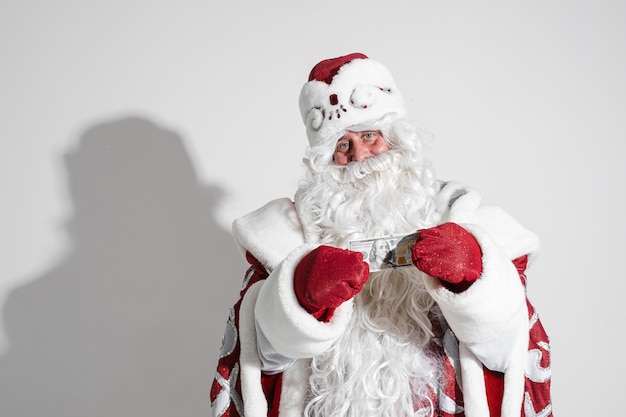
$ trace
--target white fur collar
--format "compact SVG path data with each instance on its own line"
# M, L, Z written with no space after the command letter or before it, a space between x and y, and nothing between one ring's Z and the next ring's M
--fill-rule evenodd
M287 198L282 198L271 201L262 207L238 219L233 222L233 235L242 252L249 251L271 272L294 248L304 243L304 235L301 224L292 201Z

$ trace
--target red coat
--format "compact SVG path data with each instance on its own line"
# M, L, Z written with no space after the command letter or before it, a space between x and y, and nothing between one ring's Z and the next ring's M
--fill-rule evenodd
M467 310L434 279L428 287L443 312L444 321L432 324L436 334L429 347L442 357L444 373L443 385L438 392L432 391L432 399L437 408L434 415L449 416L510 416L543 417L552 415L550 395L550 350L548 338L533 307L525 297L526 278L525 273L528 260L538 249L536 238L497 208L481 208L478 195L466 189L462 197L458 198L458 184L454 183L440 193L443 201L455 194L454 203L440 205L444 220L462 223L472 232L481 245L488 270L494 277L485 276L466 297L480 306L469 308L472 317L508 316L507 321L516 321L515 330L502 330L502 324L493 324L494 329L509 336L520 329L524 334L519 343L501 348L508 353L501 355L492 342L500 337L497 333L489 333L491 324L470 327L463 318ZM281 323L280 332L290 335L289 316L276 319L275 314L283 314L277 304L290 297L266 299L290 287L279 283L293 275L292 267L314 244L305 244L301 250L291 250L304 242L299 225L293 223L292 203L287 198L273 202L235 223L234 233L250 264L239 300L231 310L215 377L210 394L212 412L217 416L244 416L272 416L301 415L302 395L292 386L307 382L298 379L298 367L276 375L266 375L261 372L256 351L255 320L261 320L254 314L269 314L271 321ZM275 232L280 237L279 248L266 251L264 242ZM303 350L320 351L326 341L316 342L314 346L304 345ZM287 229L277 230L279 224L288 224ZM500 370L491 372L485 364ZM277 347L282 335L276 334ZM265 313L263 305L272 307ZM294 305L285 309L293 313ZM508 307L517 302L516 310ZM337 319L341 326L341 311ZM258 299L261 306L254 309ZM511 277L511 270L518 278ZM276 222L280 219L291 221Z

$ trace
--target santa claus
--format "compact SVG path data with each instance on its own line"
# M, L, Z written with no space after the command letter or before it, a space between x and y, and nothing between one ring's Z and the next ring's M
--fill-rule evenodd
M438 181L422 150L430 137L421 126L407 118L404 102L388 68L360 53L322 61L314 67L300 94L300 109L310 143L304 160L308 170L293 199L278 199L233 222L233 234L250 264L238 302L231 310L211 395L211 408L215 416L389 416L552 416L550 396L550 350L546 333L525 294L525 270L539 250L538 238L498 207L482 205L479 193L455 181ZM410 248L409 266L370 270L366 252L349 250L350 243L417 232L417 238Z

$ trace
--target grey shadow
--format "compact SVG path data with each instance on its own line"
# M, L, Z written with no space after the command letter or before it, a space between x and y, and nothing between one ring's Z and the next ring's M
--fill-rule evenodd
M131 117L93 126L81 136L78 147L64 158L74 212L66 224L72 245L70 253L52 269L10 293L3 312L10 348L0 360L0 417L98 417L125 416L142 417L205 416L209 414L209 394L228 310L237 298L245 270L245 265L229 232L222 230L214 220L215 208L223 194L219 187L207 187L200 184L180 136L143 118Z

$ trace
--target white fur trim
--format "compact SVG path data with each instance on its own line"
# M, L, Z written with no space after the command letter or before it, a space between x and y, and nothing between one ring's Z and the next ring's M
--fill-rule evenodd
M314 80L306 83L302 88L299 99L299 103L302 119L306 126L307 137L311 146L329 146L334 147L334 143L338 138L338 134L352 126L373 122L381 119L386 115L395 114L399 117L406 116L406 111L403 99L390 72L383 64L371 59L363 59L357 58L343 65L333 79L330 85L322 81ZM333 105L329 99L331 95L336 95L337 103Z
M476 210L469 222L470 223L479 225L497 244L504 252L507 258L513 260L524 255L529 255L529 264L533 261L540 250L540 242L538 237L520 224L519 222L499 207L486 205Z
M266 399L261 384L261 362L258 355L254 312L255 306L258 301L258 295L265 281L261 281L252 285L245 294L240 309L239 320L240 342L241 350L240 354L241 384L245 417L266 417L268 412ZM279 411L280 417L302 417L306 398L308 376L310 372L309 359L299 359L292 366L283 373Z
M465 343L459 342L459 348L462 378L465 417L480 417L489 416L484 377L483 364L472 352ZM508 367L504 373L504 389L501 411L501 417L519 417L522 405L524 388L524 370L523 366L528 344L528 331L525 336L517 339L513 355Z
M246 293L242 301L239 314L240 348L240 370L241 386L244 405L244 412L246 417L263 417L267 416L267 402L260 383L261 377L261 362L258 356L254 314L254 307L256 303L259 292L263 285L263 281L259 281L251 286Z
M489 416L489 411L486 392L483 369L483 365L471 352L464 343L460 342L459 349L461 368L463 389L464 407L465 417L482 417Z
M435 199L435 205L436 211L442 215L441 223L446 222L464 223L469 222L474 213L480 206L482 199L479 193L467 187L462 183L454 181L450 181L443 184Z
M504 377L504 392L501 409L502 412L501 417L516 417L520 415L521 405L523 403L525 378L525 364L528 353L529 337L529 325L528 318L526 315L526 327L522 335L518 338L508 367Z
M336 309L330 323L320 322L300 306L295 294L293 280L295 268L303 257L317 246L308 243L297 248L288 255L269 276L260 292L255 311L257 322L269 342L278 353L290 358L310 358L327 350L334 341L340 337L346 327L352 313L352 299L346 302Z
M250 251L270 272L283 260L292 249L304 243L303 231L293 203L289 198L282 198L271 201L262 207L234 221L232 229L235 240L244 255L246 250Z
M508 367L511 360L514 356L517 345L519 340L527 339L528 331L528 312L526 308L520 308L516 314L505 328L490 339L479 343L474 343L466 342L466 345L483 364L492 371L505 372Z
M540 243L538 237L523 226L515 219L499 207L489 205L481 206L482 199L479 193L459 182L451 181L443 184L435 199L436 211L442 215L441 223L448 222L476 224L486 231L491 238L511 261L523 255L529 255L529 261L533 260L540 250Z
M308 384L310 373L310 359L298 359L294 365L285 371L282 378L282 387L279 408L279 413L280 417L302 417L304 414L304 409L306 401L306 395L308 391Z

